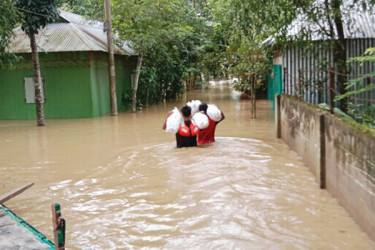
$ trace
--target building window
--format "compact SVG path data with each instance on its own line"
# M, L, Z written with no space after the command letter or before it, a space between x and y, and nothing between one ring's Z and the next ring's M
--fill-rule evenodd
M35 89L34 78L30 77L26 77L28 78L24 78L25 92L25 102L28 103L35 103ZM45 103L44 88L44 79L42 78L41 90L42 102L43 103Z

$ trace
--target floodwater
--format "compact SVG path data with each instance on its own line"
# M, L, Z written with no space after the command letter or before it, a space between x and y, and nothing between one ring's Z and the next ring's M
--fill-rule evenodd
M173 102L151 106L135 113L122 112L117 117L106 116L92 119L59 119L46 121L46 127L37 127L35 121L0 121L0 195L30 182L36 183L33 187L5 204L52 240L51 204L57 202L61 204L63 217L67 220L66 245L68 249L271 249L375 249L375 245L331 195L318 187L313 176L298 156L281 141L275 138L274 116L271 103L267 101L258 101L257 119L250 119L250 103L227 85L218 83L207 90L193 91ZM227 118L216 128L217 141L211 145L179 149L175 148L175 136L160 129L168 111L175 106L180 107L192 98L219 105Z

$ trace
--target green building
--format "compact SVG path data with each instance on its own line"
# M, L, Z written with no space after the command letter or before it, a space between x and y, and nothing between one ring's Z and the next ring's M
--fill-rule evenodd
M107 39L103 29L103 23L96 21L87 21L81 16L60 10L60 19L41 30L36 38L40 60L41 72L43 81L44 109L45 118L73 118L96 117L110 113L110 97L108 64ZM14 38L9 48L10 52L14 53L21 57L20 61L11 67L0 67L0 119L36 119L34 86L33 77L34 76L29 37L19 28L15 28L14 33ZM130 92L132 75L135 69L137 58L132 50L126 44L121 47L115 46L116 81L117 102L119 110L125 109L127 105L124 100L124 94Z

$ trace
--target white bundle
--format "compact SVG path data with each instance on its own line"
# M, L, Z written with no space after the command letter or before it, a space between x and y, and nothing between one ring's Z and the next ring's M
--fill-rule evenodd
M214 105L208 104L208 107L206 112L209 117L213 120L217 122L221 120L222 118L220 109L216 106Z
M196 112L192 118L193 122L197 125L199 129L203 129L208 127L209 123L208 118L206 115L199 112L197 112L197 114Z
M178 132L180 125L182 121L182 117L178 109L176 107L172 110L172 114L167 118L166 124L166 128L165 131L174 134Z
M201 101L197 100L193 100L189 102L186 105L190 107L191 107L191 114L192 116L199 111L199 106L201 105Z

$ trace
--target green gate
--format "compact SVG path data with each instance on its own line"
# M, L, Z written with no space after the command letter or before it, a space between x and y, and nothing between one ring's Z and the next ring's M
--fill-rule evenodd
M273 107L275 107L275 95L278 94L282 94L283 89L282 88L282 66L280 65L273 65L272 68L271 73L270 71L267 75L267 84L268 100L272 100L273 102Z

